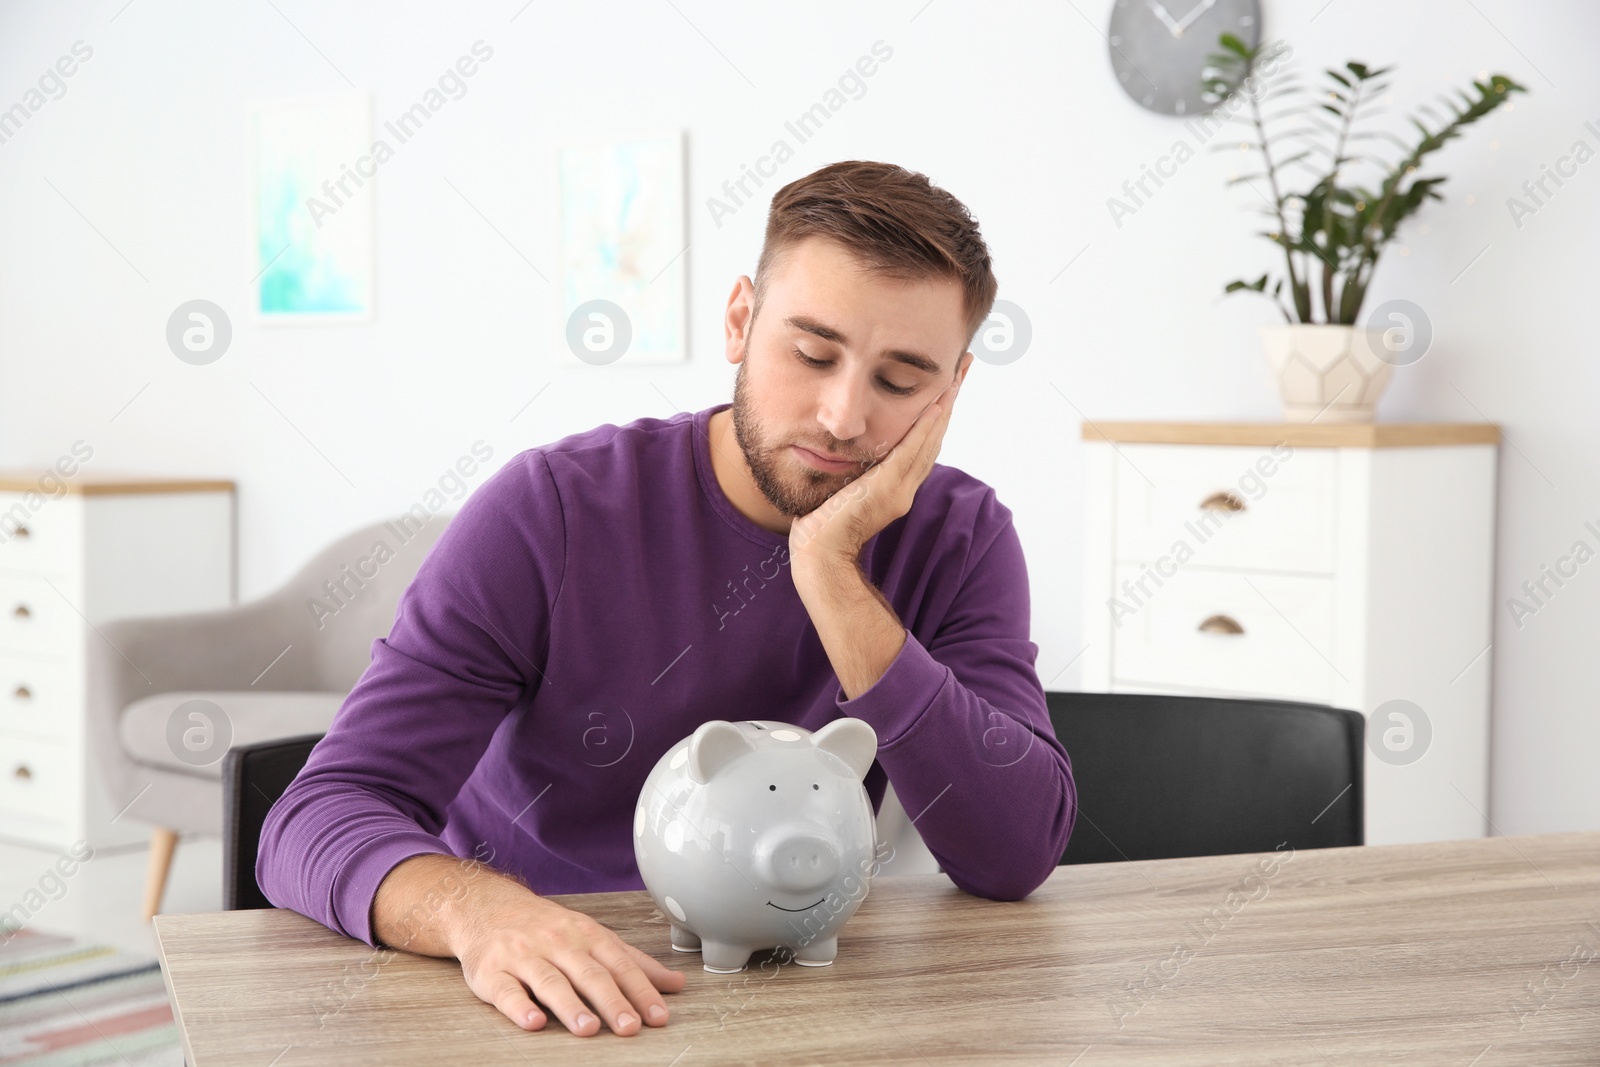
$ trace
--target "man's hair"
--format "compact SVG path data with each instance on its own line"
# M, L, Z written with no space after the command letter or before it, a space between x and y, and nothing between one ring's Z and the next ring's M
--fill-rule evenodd
M845 161L828 165L781 188L774 196L768 214L766 232L754 282L755 306L752 322L758 316L773 274L789 249L809 237L825 237L843 245L870 273L906 281L942 276L959 282L963 290L967 333L963 351L990 313L998 291L989 252L975 220L964 204L923 175L893 164L865 161Z

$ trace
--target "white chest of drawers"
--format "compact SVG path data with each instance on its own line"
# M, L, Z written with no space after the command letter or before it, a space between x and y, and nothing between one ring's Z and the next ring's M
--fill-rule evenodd
M96 848L146 839L150 828L115 819L134 797L109 797L90 752L85 701L86 642L100 640L96 625L110 618L212 609L234 602L234 494L232 482L138 478L91 474L79 464L83 451L44 471L0 471L0 838L63 849L82 838Z
M1369 721L1365 774L1366 840L1376 844L1477 837L1486 833L1497 430L1492 424L1368 424L1086 423L1086 491L1083 689L1092 691L1161 692L1299 700L1360 710Z

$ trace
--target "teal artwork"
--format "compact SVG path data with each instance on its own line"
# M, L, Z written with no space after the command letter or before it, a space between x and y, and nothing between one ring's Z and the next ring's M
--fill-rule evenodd
M263 320L288 321L299 319L368 319L373 305L372 223L374 195L370 99L365 92L274 103L262 108L256 116L256 256L258 311Z
M684 183L684 139L680 130L651 137L563 148L558 154L557 173L560 198L558 284L561 305L562 349L590 362L609 362L611 357L591 359L572 343L594 331L625 333L630 340L616 362L650 364L683 362L687 358L685 305L687 290ZM594 317L606 306L605 320Z

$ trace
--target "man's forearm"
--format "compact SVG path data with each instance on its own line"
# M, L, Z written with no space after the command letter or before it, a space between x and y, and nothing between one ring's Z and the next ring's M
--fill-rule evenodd
M524 885L478 861L429 853L412 857L394 867L380 884L373 903L372 922L373 937L382 945L426 956L455 957L457 931L472 917L466 903L476 893L489 892L532 894Z
M842 559L810 560L803 556L791 560L792 574L797 591L810 616L847 699L853 699L873 686L894 662L905 642L905 627L880 591L870 583L855 561Z

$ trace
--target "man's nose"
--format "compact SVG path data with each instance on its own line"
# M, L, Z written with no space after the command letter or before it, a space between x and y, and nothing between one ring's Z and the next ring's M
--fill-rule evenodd
M863 384L848 375L838 374L824 385L820 402L819 421L839 442L848 442L862 436L866 429L866 411L867 399Z

